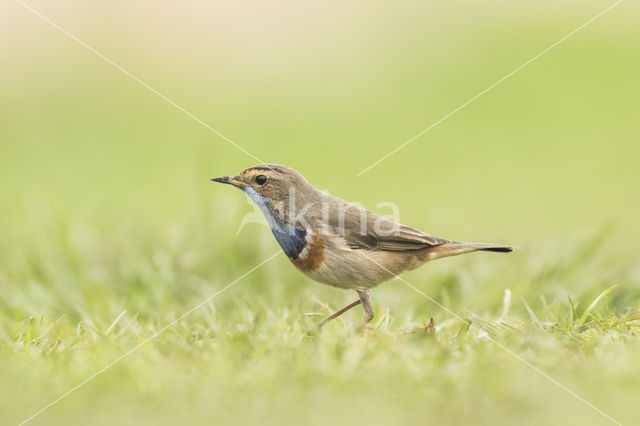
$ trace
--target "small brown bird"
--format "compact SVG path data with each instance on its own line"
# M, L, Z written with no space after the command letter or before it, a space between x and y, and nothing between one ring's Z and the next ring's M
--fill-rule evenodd
M408 270L414 269L431 260L476 251L510 252L515 248L508 245L462 242L456 242L438 238L393 221L321 191L312 185L300 174L292 168L275 164L262 164L245 170L233 177L226 176L212 179L217 182L230 184L244 191L260 208L268 222L277 241L294 266L313 280L344 289L354 289L360 298L322 321L320 326L361 303L364 311L364 323L370 322L375 315L371 297L372 288Z

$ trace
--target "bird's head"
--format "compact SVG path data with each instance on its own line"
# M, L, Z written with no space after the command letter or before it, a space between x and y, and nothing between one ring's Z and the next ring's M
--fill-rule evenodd
M293 169L286 166L274 164L262 164L247 169L232 177L227 176L210 179L213 181L232 185L242 190L254 201L259 204L272 203L278 205L288 205L291 197L295 196L297 201L306 201L306 199L314 189L302 175Z
M246 169L232 177L226 176L212 179L213 181L232 185L242 190L254 201L263 213L276 239L286 254L292 259L297 259L298 256L307 245L306 237L309 224L306 213L313 217L315 213L311 208L318 199L320 191L307 182L305 178L296 171L288 167L275 164L263 164ZM300 211L301 215L296 214L302 205L307 206Z

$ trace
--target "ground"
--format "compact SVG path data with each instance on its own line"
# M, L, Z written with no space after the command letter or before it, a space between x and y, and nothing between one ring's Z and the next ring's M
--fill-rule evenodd
M232 260L230 254L222 271L217 264L197 262L175 230L173 247L150 244L143 247L106 235L109 246L91 247L91 239L75 242L73 226L50 238L48 246L16 255L16 265L2 276L2 294L10 294L17 282L26 283L32 304L71 313L23 317L24 310L35 309L17 293L3 299L2 356L3 395L3 424L20 422L97 372L99 374L33 420L33 424L80 423L112 424L192 422L198 424L216 422L240 424L297 422L319 424L447 423L452 424L541 424L571 413L565 424L607 424L607 415L624 424L633 423L638 389L640 311L637 306L638 290L621 277L639 273L635 264L617 265L608 280L593 279L592 270L612 270L607 259L612 252L600 235L530 259L530 248L506 255L485 253L437 261L402 277L447 309L438 306L397 279L384 284L375 293L377 316L368 329L359 332L352 330L362 314L356 309L317 332L314 327L317 321L356 296L311 282L298 273L281 254L202 305L206 300L278 249L261 227L261 245ZM82 291L62 294L56 283L71 279ZM554 283L559 279L566 284L560 289ZM211 244L210 251L224 256Z

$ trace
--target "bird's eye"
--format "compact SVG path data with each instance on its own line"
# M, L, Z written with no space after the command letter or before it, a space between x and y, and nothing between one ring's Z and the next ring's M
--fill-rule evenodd
M264 185L267 181L267 177L264 175L258 175L255 179L256 183L259 185Z

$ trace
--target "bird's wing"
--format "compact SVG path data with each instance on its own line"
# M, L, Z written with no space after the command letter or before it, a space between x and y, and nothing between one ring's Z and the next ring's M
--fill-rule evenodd
M403 251L418 250L443 244L449 241L434 237L404 225L400 225L399 229L390 234L377 232L371 229L364 233L356 232L349 232L345 233L344 237L348 245L354 248L363 248L371 250L394 251Z
M443 244L449 241L432 236L410 227L392 221L374 213L349 204L349 208L345 214L343 224L337 223L331 223L333 229L346 240L347 244L353 248L385 251L403 251L418 250Z

